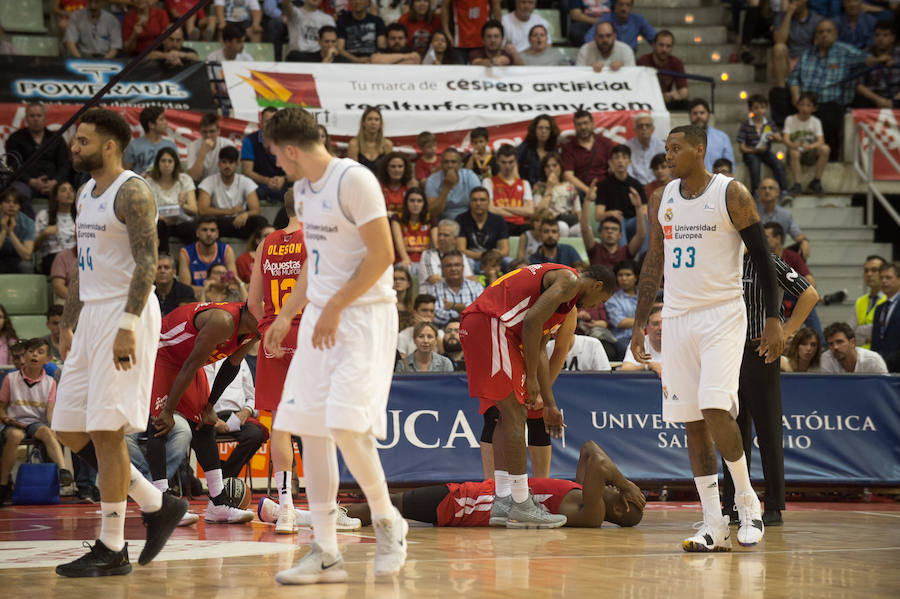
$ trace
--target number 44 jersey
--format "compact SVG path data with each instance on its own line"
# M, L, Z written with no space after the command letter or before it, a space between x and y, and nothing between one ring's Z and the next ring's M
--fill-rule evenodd
M262 290L264 301L264 315L259 324L259 330L262 336L279 313L287 297L293 289L307 256L302 229L290 233L283 230L278 230L268 235L262 243L262 249L260 255L260 266L262 277ZM293 318L299 323L300 312Z

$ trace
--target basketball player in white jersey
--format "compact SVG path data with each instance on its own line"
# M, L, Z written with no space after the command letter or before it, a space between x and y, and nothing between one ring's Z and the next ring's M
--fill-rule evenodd
M668 422L685 422L690 461L703 510L703 527L682 543L685 551L731 551L728 517L723 516L719 499L716 448L722 455L735 482L735 498L725 497L726 503L733 500L740 519L738 541L742 546L756 545L764 533L759 501L751 485L736 418L738 383L747 323L742 293L742 264L744 243L760 275L766 303L766 321L758 352L769 362L779 359L784 344L779 317L780 300L774 270L753 198L744 185L724 175L708 173L705 168L706 132L695 126L674 127L667 138L667 161L672 169L674 180L654 193L650 201L650 244L641 274L631 347L634 357L644 364L650 360L644 344L644 327L658 290L661 276L665 274L662 341L663 418Z
M143 566L156 556L187 509L187 502L159 492L130 463L124 435L144 430L149 416L150 393L161 320L159 304L152 296L157 260L156 207L154 197L143 178L122 167L122 154L132 135L123 117L110 110L95 109L84 113L71 145L74 169L92 176L78 191L76 223L78 258L60 328L60 351L66 363L58 391L52 426L64 444L97 468L101 502L101 532L89 553L56 569L58 574L72 578L128 574L131 570L124 535L126 503L129 494L141 505L148 539L138 561Z
M283 352L281 344L294 314L307 303L299 329L295 353L289 368L273 428L301 436L304 450L304 473L315 539L309 552L293 568L277 573L276 580L284 585L344 581L347 577L337 542L336 530L338 475L335 447L339 448L348 467L365 494L372 511L377 542L374 563L375 576L396 575L405 563L407 523L392 505L374 439L386 436L386 408L394 361L398 324L392 280L393 247L381 187L370 171L352 160L333 158L320 141L315 117L301 108L285 108L274 115L265 126L264 135L286 176L294 181L294 209L303 226L308 255L294 289L265 335L265 350L279 357Z

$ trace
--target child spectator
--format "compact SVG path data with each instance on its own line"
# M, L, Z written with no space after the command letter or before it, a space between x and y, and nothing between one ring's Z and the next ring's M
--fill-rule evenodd
M532 213L528 220L530 228L519 236L518 246L516 260L525 260L538 249L542 242L541 233L541 225L542 221L553 217L552 213L547 207L540 207Z
M541 163L542 179L534 186L534 205L547 208L551 213L549 217L558 220L560 235L564 237L579 235L578 225L579 221L580 203L577 189L571 182L563 180L563 169L561 157L553 152L545 155Z
M424 372L436 372L440 373L453 372L453 365L450 359L439 354L436 350L438 346L438 328L431 322L420 322L414 327L413 334L416 349L412 352L397 366L395 371L401 373Z
M771 142L779 142L783 139L778 132L777 125L767 118L768 100L762 94L755 94L748 99L749 117L741 126L736 138L740 145L744 161L750 172L750 190L758 189L761 177L761 164L765 162L772 170L774 176L782 190L787 190L787 185L784 169L780 161L771 150Z
M393 150L393 142L384 136L384 127L382 115L379 109L369 105L362 114L357 135L349 141L347 157L355 160L376 174L379 161Z
M244 284L250 284L250 276L252 269L257 248L260 242L264 240L267 236L276 230L273 226L267 224L258 228L253 232L248 240L245 250L236 260L236 272L237 276Z
M433 221L428 209L424 193L421 189L416 187L408 190L405 195L400 215L392 220L391 227L396 253L397 263L407 269L415 276L418 271L418 265L423 252L433 247L436 243L437 230L433 225Z
M50 428L56 391L56 381L44 371L44 365L49 361L48 344L44 339L32 339L27 342L25 359L22 368L7 375L0 386L0 417L4 426L5 439L0 466L0 507L6 500L11 492L10 475L16 460L17 447L24 439L35 439L43 443L49 458L59 467L59 484L65 486L74 482L73 474L66 469L62 448Z
M416 143L421 152L415 163L415 169L414 173L416 181L423 182L432 174L440 170L440 161L437 154L437 141L434 134L428 131L424 131L416 136Z
M652 158L650 166L654 176L654 180L644 186L645 197L649 198L654 191L660 187L664 187L671 179L671 169L669 168L665 153L659 153Z
M380 160L377 171L377 177L381 185L388 213L388 218L399 215L402 210L407 190L418 186L414 173L412 165L404 153L393 151L386 155Z
M48 342L48 352L51 359L61 364L62 358L59 350L60 336L60 324L63 312L63 306L54 304L49 307L46 316L45 324L49 332L49 334L41 338Z
M733 164L729 159L725 158L718 158L713 164L712 172L715 174L722 174L730 177L733 176Z
M422 60L422 64L429 65L433 64L440 65L452 65L465 64L463 58L456 48L452 47L449 36L444 31L435 31L430 38L428 50Z
M157 154L151 170L145 179L156 200L159 215L157 226L160 252L169 253L169 237L174 234L184 246L194 241L196 227L192 217L197 215L196 187L191 176L182 171L181 164L176 149L167 147L161 149Z
M51 192L48 204L48 208L40 210L35 217L35 229L37 233L34 242L35 251L37 255L37 263L41 274L49 274L55 256L63 250L75 247L75 190L71 183L64 181L56 184Z
M430 0L410 0L409 11L400 16L397 22L406 28L408 35L408 44L423 57L428 49L430 39L433 33L441 30L441 18L439 13L433 10Z
M480 178L491 176L496 174L498 170L489 146L489 134L487 129L483 127L477 127L470 132L470 142L472 150L464 166L468 169L472 171Z
M413 282L412 277L409 271L401 266L395 266L393 274L393 289L396 291L399 322L399 330L405 329L413 324L412 318L413 312Z
M494 249L486 251L482 256L481 261L481 274L477 277L477 281L486 288L498 279L502 273L502 254L498 251Z
M785 121L783 139L788 148L790 166L794 183L790 190L790 194L799 194L803 191L800 181L802 166L816 165L815 176L809 185L809 191L818 195L824 194L821 183L821 179L830 154L830 147L825 143L822 124L819 118L813 115L817 108L817 95L813 92L802 92L797 103L797 114L788 116Z
M0 303L0 365L9 365L13 364L10 348L18 342L18 337L14 327L4 306Z

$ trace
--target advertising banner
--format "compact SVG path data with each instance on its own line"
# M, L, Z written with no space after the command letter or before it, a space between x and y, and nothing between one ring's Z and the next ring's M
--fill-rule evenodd
M866 123L893 158L896 163L900 164L900 128L897 123L900 118L900 110L882 109L853 109L854 124ZM874 180L900 180L900 171L894 168L877 146L874 151L873 168ZM860 132L860 143L864 152L868 151L869 139Z

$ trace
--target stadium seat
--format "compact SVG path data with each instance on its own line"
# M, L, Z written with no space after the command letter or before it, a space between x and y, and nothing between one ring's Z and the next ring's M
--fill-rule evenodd
M274 46L270 43L245 43L244 51L252 56L256 61L271 62L275 60L274 55Z
M43 318L48 306L48 292L47 279L42 275L14 274L2 274L0 278L0 305L3 305L10 315L39 314Z
M47 29L44 23L43 0L3 0L0 4L0 22L7 33L46 33Z
M208 55L213 51L221 47L222 45L217 42L187 41L182 44L186 47L190 47L196 51L201 60L205 61Z
M566 39L562 32L560 16L560 13L558 9L536 9L536 14L546 19L550 27L549 36L553 45L562 44L566 43Z
M19 339L28 339L36 337L42 337L48 335L49 331L46 326L46 317L43 315L17 315L10 318L12 324L15 329Z
M569 59L572 64L574 64L580 47L566 46L558 46L557 48Z
M36 36L16 35L11 37L12 44L23 56L45 56L54 57L60 55L59 42L56 37L46 36Z

